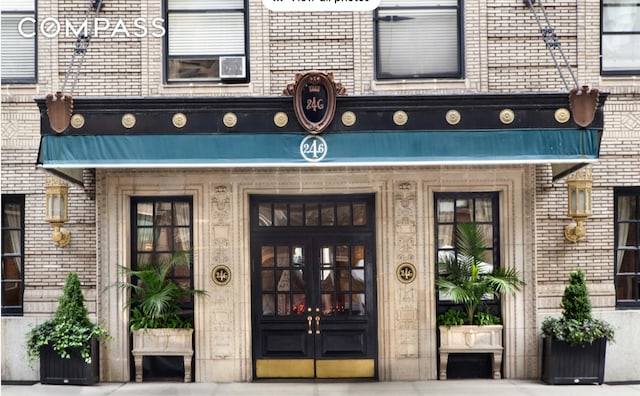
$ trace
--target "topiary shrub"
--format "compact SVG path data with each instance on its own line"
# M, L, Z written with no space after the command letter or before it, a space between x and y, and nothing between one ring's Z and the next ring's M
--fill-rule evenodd
M575 320L579 322L583 322L586 320L591 320L591 303L586 283L585 274L582 270L578 270L569 274L569 282L564 291L561 305L563 309L562 315L565 320Z
M51 319L33 328L27 335L27 356L30 363L35 363L40 356L41 347L48 345L52 347L61 358L69 359L71 349L78 348L82 357L87 363L91 363L91 339L95 338L100 342L104 342L110 337L101 325L92 323L88 316L88 312L85 306L80 284L77 274L73 271L67 277L55 316Z
M564 291L561 305L563 309L562 318L556 318L550 317L545 319L542 324L542 334L543 338L547 336L555 336L558 340L565 341L572 345L583 345L590 344L601 338L606 338L609 342L614 342L614 330L612 326L606 322L601 320L592 318L591 313L591 302L586 284L585 273L580 269L569 274L569 282Z

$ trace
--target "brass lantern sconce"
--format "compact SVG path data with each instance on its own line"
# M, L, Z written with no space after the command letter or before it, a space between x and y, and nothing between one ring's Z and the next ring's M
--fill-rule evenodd
M573 173L567 178L568 198L568 216L572 218L573 222L565 227L565 238L571 242L576 243L586 235L586 231L585 220L592 215L592 171L590 167L586 167Z
M54 227L51 236L55 246L60 247L64 247L68 245L71 237L69 231L62 227L68 219L68 186L66 182L54 177L47 177L46 186L46 220Z

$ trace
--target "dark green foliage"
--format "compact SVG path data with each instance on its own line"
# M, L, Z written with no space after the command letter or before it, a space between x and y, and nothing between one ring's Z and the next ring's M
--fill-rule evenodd
M117 284L118 286L129 290L131 294L125 308L131 309L130 324L131 330L151 328L192 328L191 320L185 320L180 317L180 302L184 301L193 295L205 294L205 291L187 289L173 282L169 277L171 270L177 266L189 266L189 252L176 252L170 260L162 260L154 261L136 270L121 266L121 270L128 280Z
M591 304L585 278L585 273L581 270L577 270L577 271L570 273L569 282L564 291L562 302L563 311L562 315L567 320L574 320L580 322L591 319Z
M70 348L79 348L81 355L87 363L91 363L91 357L90 340L95 337L98 341L103 342L110 338L104 328L98 324L93 324L88 317L88 312L85 306L79 280L77 274L72 272L67 277L62 296L59 299L59 304L54 318L34 327L27 335L27 355L31 364L39 358L41 346L49 345L63 358L70 358Z
M467 314L462 311L454 309L449 309L443 313L437 316L437 323L438 325L447 327L463 325L467 322ZM501 324L501 320L499 317L492 314L488 311L475 312L473 324L482 326L491 325L497 325Z
M578 270L569 274L569 283L565 288L562 300L562 306L563 310L561 318L554 318L550 317L545 319L542 324L542 336L553 336L572 345L583 345L590 344L603 337L612 342L614 341L614 330L612 326L604 321L592 318L591 313L591 305L588 290L586 285L585 274L582 270Z
M585 345L590 344L599 339L605 337L609 342L614 342L614 329L606 322L601 320L595 319L586 320L582 322L575 320L566 320L563 318L546 318L542 324L542 328L543 336L554 336L559 340L567 342L572 345Z
M467 317L466 324L473 324L475 311L483 304L483 297L488 296L499 297L504 294L515 294L525 283L519 279L518 272L513 268L500 268L490 271L481 268L484 263L485 246L484 242L485 238L480 228L474 223L460 223L456 230L456 237L457 255L448 255L439 262L439 266L444 273L435 282L438 290L449 295L453 302L464 305Z
M458 310L453 309L449 309L444 313L437 316L437 321L438 325L449 327L454 326L462 325L466 322L467 315L466 313Z
M483 311L485 312L477 312L474 316L474 324L485 326L483 325L497 325L501 324L501 318L492 314L488 311Z
M59 304L56 313L56 317L59 321L75 323L89 327L91 324L88 316L88 312L85 306L80 284L78 277L76 273L70 273L67 278L63 291L63 293L59 299Z

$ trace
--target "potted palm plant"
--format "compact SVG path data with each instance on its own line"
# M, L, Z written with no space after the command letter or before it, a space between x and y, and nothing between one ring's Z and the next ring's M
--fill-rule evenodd
M68 274L55 316L35 327L27 335L27 357L32 365L39 359L40 363L40 383L47 384L92 385L99 381L99 351L98 342L104 342L110 338L103 327L90 321L84 301L78 276L74 271Z
M498 298L505 294L515 294L524 284L515 268L494 268L485 262L485 238L480 228L474 223L460 223L456 229L456 254L445 255L439 262L440 275L435 284L438 290L449 297L456 304L461 304L464 311L452 308L437 317L440 333L440 379L446 379L446 369L449 353L493 353L492 368L493 378L501 378L500 369L502 358L502 335L503 327L500 323L500 319L487 311L480 311L488 297Z
M191 359L193 355L192 339L193 329L192 319L184 319L181 315L180 303L188 300L191 296L205 294L203 290L187 288L171 280L169 275L173 269L179 266L189 266L190 252L181 251L174 253L170 260L156 260L135 269L120 267L127 280L118 283L119 287L126 289L131 292L124 309L130 309L130 327L133 337L133 347L132 352L135 364L135 382L142 382L142 362L143 356L184 356L184 382L191 382Z
M591 303L586 283L585 274L581 269L570 273L569 282L564 291L561 305L563 309L561 318L549 317L542 322L543 354L542 380L549 384L558 384L603 383L604 379L605 358L607 341L614 341L614 331L612 326L605 321L593 318L591 314Z

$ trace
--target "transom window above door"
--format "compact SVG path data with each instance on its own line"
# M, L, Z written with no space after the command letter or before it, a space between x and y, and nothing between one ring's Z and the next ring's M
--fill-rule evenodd
M198 0L165 0L165 19L167 29L165 51L166 57L166 82L209 82L213 81L232 82L244 82L248 80L247 70L246 25L246 0L220 0L216 1Z
M311 200L308 202L265 202L259 204L258 216L259 216L257 224L261 227L296 226L307 226L348 227L352 226L361 227L368 225L367 205L365 201L360 202L320 201Z
M462 0L381 0L380 5L375 14L376 44L376 78L381 79L414 78L462 78L461 8Z

